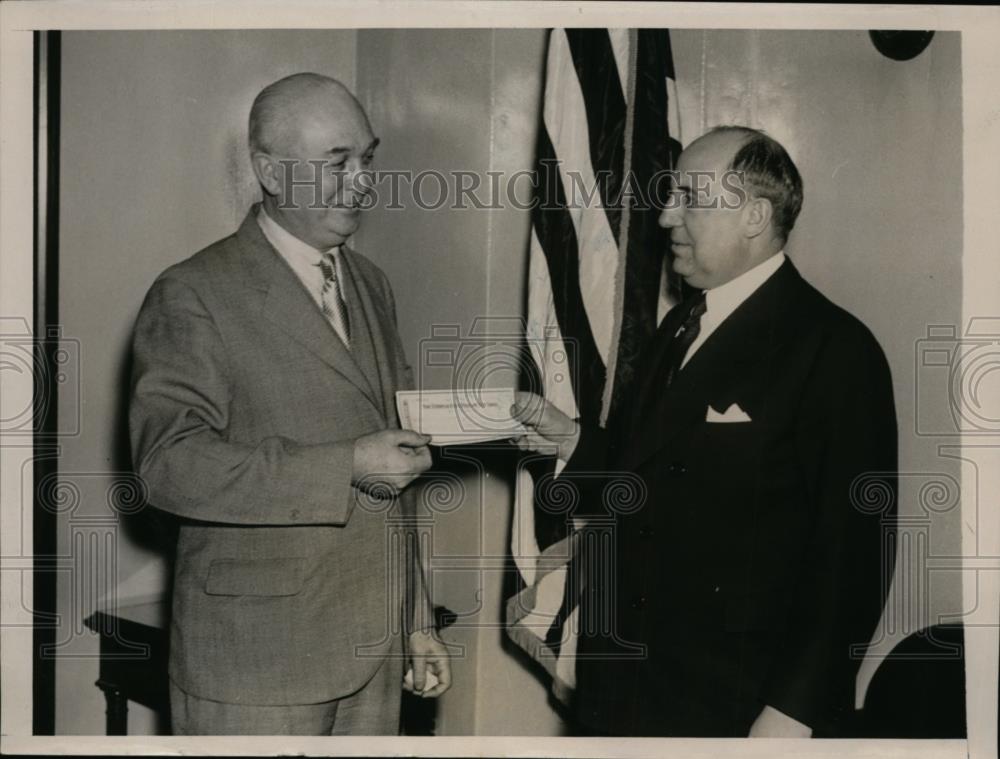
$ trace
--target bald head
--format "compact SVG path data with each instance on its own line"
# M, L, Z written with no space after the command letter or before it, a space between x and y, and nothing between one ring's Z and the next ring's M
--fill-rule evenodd
M341 244L358 229L363 200L368 194L367 180L378 139L374 136L364 110L347 88L335 79L312 73L301 73L281 79L262 90L252 105L249 124L249 145L254 172L263 191L262 204L268 216L296 237L319 250L326 250Z
M776 141L759 131L744 127L724 127L715 129L692 143L682 153L678 161L675 187L679 202L670 203L661 214L659 224L671 230L672 267L690 286L706 290L721 286L762 263L782 249L801 206L802 186L798 172L785 150Z
M744 175L745 188L753 196L765 198L772 204L775 233L782 243L786 241L802 208L803 200L803 182L796 166L783 146L761 130L740 126L718 126L691 144L691 148L699 145L722 146L722 154L728 153L731 157L724 168Z
M250 111L248 139L251 154L259 152L288 155L302 130L318 120L333 118L358 119L367 120L360 105L349 90L339 81L330 77L312 73L299 73L281 79L264 88L256 97Z

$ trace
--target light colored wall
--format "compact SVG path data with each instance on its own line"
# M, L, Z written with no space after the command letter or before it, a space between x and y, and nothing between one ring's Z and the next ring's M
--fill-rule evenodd
M60 467L80 490L80 506L65 515L59 551L69 553L70 536L115 536L107 547L83 545L74 550L84 585L75 587L71 577L60 578L58 589L67 657L57 661L57 734L102 734L104 729L104 704L97 688L97 637L79 626L116 584L119 603L163 592L168 566L149 524L134 519L115 522L106 502L112 472L129 469L123 413L127 386L127 349L134 319L144 294L159 271L236 229L255 191L245 150L246 118L254 95L269 82L296 71L311 70L335 76L354 86L354 31L198 31L130 32L68 32L63 35L60 219L60 314L67 336L81 340L81 404L78 410L68 394L62 394L60 414L81 414L81 436L66 441ZM130 710L130 731L141 734L156 729L150 711L133 704Z

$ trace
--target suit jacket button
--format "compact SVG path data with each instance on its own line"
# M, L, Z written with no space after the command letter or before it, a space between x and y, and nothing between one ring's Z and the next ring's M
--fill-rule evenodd
M674 475L681 475L687 473L686 467L682 463L678 462L673 462L668 467L668 472Z
M631 605L634 610L640 610L644 608L646 604L646 598L640 595L633 598Z

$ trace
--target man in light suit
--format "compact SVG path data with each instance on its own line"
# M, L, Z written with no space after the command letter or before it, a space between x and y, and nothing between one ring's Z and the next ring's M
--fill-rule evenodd
M584 428L536 396L520 394L513 412L531 431L517 442L523 449L555 451L567 464L561 475L580 489L579 515L614 517L613 551L588 557L577 665L577 715L586 733L648 736L849 736L859 658L856 647L867 645L880 617L895 557L885 549L895 523L897 434L891 378L883 352L867 327L806 283L782 251L802 204L802 181L790 157L776 141L753 129L729 127L714 130L688 147L680 157L675 200L662 212L660 223L671 230L673 269L698 293L667 314L645 354L633 404L604 430ZM605 506L603 489L618 471L640 476L647 493L642 507L627 515Z
M434 698L450 686L449 657L433 630L433 616L407 522L416 507L407 486L431 464L426 438L395 423L394 394L413 385L397 331L391 288L382 270L345 244L358 227L365 193L358 180L370 163L378 142L359 103L338 81L314 74L298 74L275 82L257 96L250 113L249 148L263 196L235 233L166 270L151 287L136 322L130 427L136 469L148 485L150 503L181 518L175 570L169 670L173 727L180 734L397 734L404 656L413 666L413 689Z

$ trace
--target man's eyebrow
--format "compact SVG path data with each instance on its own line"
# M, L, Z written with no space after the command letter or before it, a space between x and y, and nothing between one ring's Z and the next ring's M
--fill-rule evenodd
M333 155L340 155L352 153L354 148L348 147L333 147L327 151L328 154ZM368 153L375 149L380 144L380 138L375 138L361 153Z

